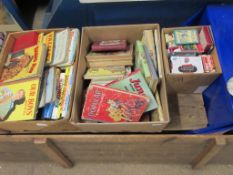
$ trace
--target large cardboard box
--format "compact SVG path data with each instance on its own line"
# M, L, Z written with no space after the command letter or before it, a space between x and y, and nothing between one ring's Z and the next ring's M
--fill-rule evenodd
M160 28L158 24L143 24L139 25L127 25L109 26L87 27L83 27L82 34L80 51L77 75L77 80L75 94L74 104L72 112L72 124L81 132L156 132L160 131L168 124L169 120L168 103L167 101L166 86L164 75L164 71L162 69L162 79L158 88L160 98L162 106L162 114L161 119L157 118L152 118L152 121L144 122L135 122L113 123L84 123L81 121L81 117L84 98L84 90L87 86L87 82L83 80L83 76L87 68L86 56L90 49L90 44L94 41L106 40L121 39L127 39L131 43L135 43L136 40L141 40L142 36L144 30L149 29L153 30L157 29L158 35L160 37ZM160 42L160 38L158 38L157 45L159 52L159 58L161 61L161 67L163 67L162 63L162 59Z
M217 51L215 46L211 54L213 56L215 67L216 65L216 72L212 73L199 73L191 74L193 73L177 74L171 73L169 63L169 59L167 53L165 37L166 32L167 33L171 33L173 30L178 29L196 29L201 30L201 26L192 26L188 27L184 27L168 28L163 28L162 31L162 44L163 60L166 79L167 86L169 94L170 93L201 93L216 79L220 76L222 72L219 61Z
M42 120L24 121L20 121L4 122L6 121L0 122L0 131L3 131L8 132L6 131L15 132L44 132L60 132L70 130L72 126L70 124L70 117L71 113L74 94L75 81L74 80L74 84L71 96L71 104L69 110L69 111L66 117L60 120L53 120L55 121L49 120ZM15 39L16 38L30 31L24 31L20 32L17 32L11 33L8 35L2 50L0 57L0 69L1 71L3 67L8 54L10 53ZM65 30L61 28L59 29L50 29L30 30L32 31L47 33L54 31L59 32L57 31ZM79 50L80 36L79 37L77 47L76 59L74 65L75 73L75 75L74 79L75 79L77 67Z

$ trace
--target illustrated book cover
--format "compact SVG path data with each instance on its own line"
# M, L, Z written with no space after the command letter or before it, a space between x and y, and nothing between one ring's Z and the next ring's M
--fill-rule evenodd
M102 122L138 122L146 109L148 105L149 101L149 97L142 95L140 95L133 93L112 88L102 86L98 85L91 85L88 89L84 106L82 114L82 119L87 120L92 120Z
M37 111L38 104L39 88L40 82L39 78L36 78L25 81L15 82L17 83L1 86L0 87L0 119L6 121L16 121L33 120L35 119L35 115Z
M3 68L0 78L0 83L10 82L12 81L19 80L27 78L36 77L40 77L42 74L44 66L45 61L46 53L47 50L45 45L44 44L41 44L28 48L14 54L10 54L6 63Z
M145 95L149 97L150 99L149 105L148 106L146 110L146 112L149 111L156 109L157 107L158 106L153 94L152 93L145 80L140 70L136 70L126 77L120 80L118 80L114 81L108 85L108 87L115 88L127 91L136 93L140 95Z

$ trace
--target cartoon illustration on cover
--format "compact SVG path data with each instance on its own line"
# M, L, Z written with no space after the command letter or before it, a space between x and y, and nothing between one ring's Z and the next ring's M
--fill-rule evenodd
M118 100L112 100L110 99L106 102L110 105L108 109L107 110L109 113L109 117L110 117L116 122L118 122L122 120L131 121L132 121L132 116L136 114L134 113L137 113L137 108L139 108L144 105L144 102L140 101L141 100L134 101L130 101L127 103L122 103Z
M24 103L25 99L25 91L22 89L18 90L17 93L13 94L11 90L8 88L2 88L0 92L0 120L6 120L14 110L16 105L19 105Z
M23 56L16 58L11 59L9 64L4 67L2 75L0 81L3 81L8 80L13 78L17 75L25 68L29 65L32 60L32 57L28 55L23 55Z

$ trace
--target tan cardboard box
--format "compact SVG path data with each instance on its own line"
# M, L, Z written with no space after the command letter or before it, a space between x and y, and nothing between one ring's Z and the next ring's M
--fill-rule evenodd
M84 98L84 89L87 87L87 83L84 81L83 76L87 68L86 56L90 49L90 45L93 41L104 40L123 39L127 39L131 43L135 43L136 40L141 40L142 36L144 30L149 29L153 30L157 29L158 35L160 37L160 28L158 24L141 24L139 25L126 25L110 26L88 27L83 27L82 34L80 51L77 75L77 80L75 94L74 104L72 112L72 124L77 127L80 132L159 132L168 124L169 120L168 103L167 101L166 86L164 75L164 71L162 69L162 79L158 89L161 102L162 109L160 117L156 117L151 120L153 121L141 122L134 122L112 123L84 123L81 121L81 117ZM158 38L157 44L160 57L158 58L162 60L160 42L160 38Z
M53 121L38 120L30 121L24 121L0 122L0 131L4 131L17 132L59 132L70 130L71 130L72 126L70 124L70 118L72 107L72 105L70 105L69 111L67 115L64 119ZM14 42L14 39L30 31L24 31L20 32L17 32L11 33L8 35L2 50L0 57L0 69L1 71L3 67L8 54L10 53ZM62 29L48 29L32 30L40 33L42 32L46 34L52 31L60 31L65 29L60 28ZM77 47L76 59L74 64L75 72L77 71L78 59L79 50L80 36L79 37ZM73 92L72 90L71 99L71 104L72 104L74 96L74 92L75 82L77 81L74 81ZM75 75L74 79L75 79L76 75L76 72Z
M216 65L216 72L212 73L197 73L193 74L191 73L179 74L175 74L171 73L169 63L169 59L167 53L165 37L166 32L167 33L171 33L173 30L178 29L196 29L201 30L201 26L192 26L188 27L184 27L168 28L163 28L162 31L162 43L163 61L165 72L166 80L168 91L168 93L201 93L216 79L220 76L222 72L219 61L217 51L215 46L211 54L213 56L215 67Z

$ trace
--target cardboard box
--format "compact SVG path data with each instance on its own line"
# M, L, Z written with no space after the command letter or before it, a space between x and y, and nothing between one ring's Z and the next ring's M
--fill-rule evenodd
M166 79L167 86L168 90L168 93L201 93L216 79L220 76L222 72L219 61L217 51L215 46L211 53L213 57L214 63L216 68L216 72L208 73L191 73L177 74L171 73L169 62L169 60L166 47L165 34L167 33L171 33L173 30L178 29L196 29L201 30L201 26L190 26L192 27L187 27L167 28L163 28L162 31L162 43L163 61Z
M143 24L141 25L124 25L110 26L88 27L83 27L82 34L80 51L77 75L77 87L76 85L74 104L72 112L72 124L77 127L80 132L159 132L168 124L169 120L168 103L167 101L166 86L164 75L164 71L162 69L162 79L158 88L159 96L161 101L162 111L160 117L156 117L151 120L153 121L141 122L135 122L113 123L82 123L81 119L83 103L84 99L84 90L87 86L87 82L83 78L87 68L86 56L90 50L90 44L94 41L106 40L121 39L127 39L131 43L135 43L136 40L141 40L142 36L144 30L149 29L153 30L157 29L158 35L160 37L160 29L158 24ZM161 50L160 43L160 39L158 39L157 45ZM162 61L161 51L159 51L160 58Z
M70 106L69 111L67 115L64 119L53 121L38 120L28 121L20 121L4 122L0 122L0 130L14 132L43 132L61 132L65 130L70 130L72 126L69 124L72 107L73 106L71 105ZM14 39L30 31L25 31L21 32L17 32L11 33L8 35L2 50L0 57L0 69L1 71L3 67L8 54L10 53L14 42ZM79 47L80 39L80 35L79 37L77 46L77 50L76 59L74 65L75 73L76 73L78 62ZM51 29L31 30L34 31L39 32L48 33L52 31L60 31L65 29L60 28L62 29ZM75 82L77 81L74 81L74 85L73 90L71 96L71 103L72 104L73 102L74 92Z

